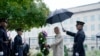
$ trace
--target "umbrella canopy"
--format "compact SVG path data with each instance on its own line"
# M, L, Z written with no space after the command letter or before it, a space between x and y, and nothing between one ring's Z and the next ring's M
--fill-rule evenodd
M50 13L47 20L46 19L46 23L52 24L64 21L64 20L69 18L74 14L66 9L58 9L60 10L55 10L55 11Z

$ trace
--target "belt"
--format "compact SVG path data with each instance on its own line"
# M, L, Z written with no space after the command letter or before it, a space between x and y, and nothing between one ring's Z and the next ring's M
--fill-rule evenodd
M23 47L23 45L18 45L18 47Z

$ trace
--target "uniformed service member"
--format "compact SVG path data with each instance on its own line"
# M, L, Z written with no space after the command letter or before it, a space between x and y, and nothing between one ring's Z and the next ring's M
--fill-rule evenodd
M3 56L9 56L8 50L9 50L8 46L9 40L8 42L9 39L7 35L6 26L7 28L7 19L5 18L0 18L0 55Z
M22 37L21 38L22 32L23 32L21 28L17 28L19 29L16 29L17 34L15 38L14 39L14 46L15 56L23 56L23 48Z
M66 33L67 34L74 37L74 41L73 50L73 56L78 56L76 55L81 56L85 56L85 52L83 44L85 39L85 34L83 30L83 27L85 23L81 21L77 21L76 27L78 31L77 33L72 33L74 32L67 31L63 29L64 33L65 31Z

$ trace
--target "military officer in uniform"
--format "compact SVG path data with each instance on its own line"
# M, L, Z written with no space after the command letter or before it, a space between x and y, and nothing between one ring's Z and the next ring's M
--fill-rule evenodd
M14 39L14 46L15 56L23 56L23 48L22 37L21 38L22 32L23 32L21 28L17 28L19 29L16 29L17 34L15 38Z
M78 31L77 33L72 33L74 32L67 31L63 29L64 33L65 31L66 33L67 34L74 37L74 41L73 50L73 56L78 56L76 55L81 56L85 56L85 52L83 44L85 39L85 34L83 30L83 27L85 23L81 21L77 21L76 27Z
M8 38L6 29L7 25L7 19L5 18L0 18L0 55L3 56L9 56L8 53L9 47L8 49L9 38Z

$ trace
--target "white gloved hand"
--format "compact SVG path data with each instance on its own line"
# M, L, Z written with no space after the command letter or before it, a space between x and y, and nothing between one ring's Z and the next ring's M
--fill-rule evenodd
M75 55L78 56L79 56L79 53L76 52Z
M15 55L18 55L18 53L15 53Z
M0 55L3 55L3 51L0 51Z

